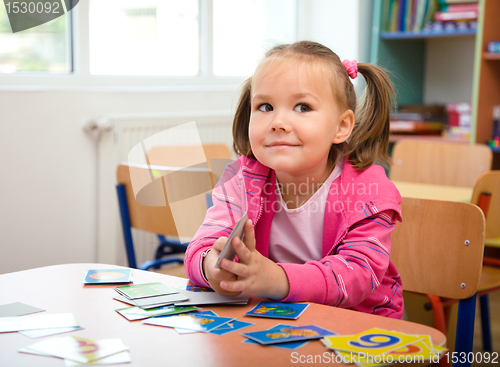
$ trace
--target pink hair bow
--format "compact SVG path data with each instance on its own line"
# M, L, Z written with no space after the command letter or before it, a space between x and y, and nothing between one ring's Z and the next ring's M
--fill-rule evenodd
M343 64L351 79L355 79L357 77L358 69L358 65L356 60L352 60L352 61L346 59L341 63Z

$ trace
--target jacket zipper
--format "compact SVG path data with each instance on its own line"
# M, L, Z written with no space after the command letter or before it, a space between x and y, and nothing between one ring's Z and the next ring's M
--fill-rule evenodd
M255 227L257 223L260 219L262 215L263 209L263 199L261 196L260 200L261 198L261 203L260 205L259 212L254 223L253 224L254 228Z

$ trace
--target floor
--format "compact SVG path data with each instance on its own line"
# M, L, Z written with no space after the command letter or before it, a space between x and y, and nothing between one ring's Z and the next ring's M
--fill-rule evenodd
M492 336L493 352L496 352L497 358L495 364L489 363L472 363L472 366L485 366L500 365L500 292L490 294L490 312ZM481 326L480 327L479 308L476 313L476 317L473 350L475 356L486 358L486 354L482 349ZM166 265L157 271L161 273L187 278L183 265ZM489 356L494 356L491 352Z

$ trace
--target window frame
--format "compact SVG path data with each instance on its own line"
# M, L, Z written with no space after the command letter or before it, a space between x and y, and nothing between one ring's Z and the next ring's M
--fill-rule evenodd
M235 90L240 87L245 77L214 76L213 71L213 0L198 0L200 12L200 73L196 76L179 77L175 76L107 76L90 74L89 45L89 1L80 1L76 7L71 10L72 18L70 22L72 28L70 32L72 38L71 49L73 54L72 61L73 71L67 74L48 74L37 72L5 74L0 74L0 90L115 90L120 91L133 90L163 91L216 90ZM301 15L305 0L297 0L297 37L301 34L303 19Z

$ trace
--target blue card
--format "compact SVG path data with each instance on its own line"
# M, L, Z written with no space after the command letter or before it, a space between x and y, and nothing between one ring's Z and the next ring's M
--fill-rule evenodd
M217 328L210 331L210 333L220 335L224 335L231 332L236 331L256 324L236 320L234 320L218 327Z
M160 317L144 320L143 323L153 325L169 327L197 331L208 332L222 325L234 320L234 318L221 317L204 315L202 314L193 313L180 316Z
M310 341L299 341L282 343L269 345L263 345L257 342L250 339L246 339L243 343L260 345L264 347L276 347L285 349L294 350L299 348L308 343ZM282 327L286 327L290 326L288 325L279 324L270 329L268 329L268 331L272 331L278 329Z
M176 289L183 290L193 292L216 292L211 288L194 285L191 284L191 285L180 286Z
M246 339L248 340L243 341L243 343L251 344L260 345L264 347L274 347L286 349L291 350L295 350L301 347L309 342L310 341L302 341L290 342L282 343L267 345L263 345L257 342L250 339Z
M300 317L305 310L310 304L298 303L287 303L275 302L261 301L250 311L245 314L251 316L274 318L287 319L296 319Z
M332 332L314 325L300 326L294 326L282 325L278 328L273 328L273 329L241 334L242 335L259 343L264 345L282 343L315 339L319 339L325 336L335 334Z

